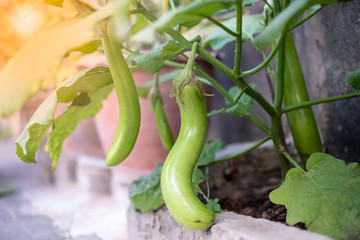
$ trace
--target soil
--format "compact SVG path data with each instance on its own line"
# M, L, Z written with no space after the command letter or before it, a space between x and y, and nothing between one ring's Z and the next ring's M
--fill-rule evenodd
M287 211L285 206L272 203L269 199L268 195L266 194L259 196L255 197L251 197L245 198L235 201L232 199L227 198L220 201L220 206L221 204L222 209L249 216L256 218L262 218L281 223L286 224L286 215ZM305 224L303 223L296 223L295 227L302 229L306 229Z

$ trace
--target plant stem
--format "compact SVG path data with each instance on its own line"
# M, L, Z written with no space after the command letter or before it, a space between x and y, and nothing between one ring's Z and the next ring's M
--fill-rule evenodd
M263 62L256 67L250 70L242 72L238 77L243 77L251 75L259 71L265 67L272 59L275 55L282 43L284 39L285 34L282 34L280 38L275 45L271 52L266 58Z
M270 115L276 115L275 111L269 103L263 98L261 94L249 87L243 79L238 80L239 78L234 74L233 70L228 67L221 62L216 58L206 51L206 50L199 46L197 53L205 59L209 63L222 72L235 82L241 89L247 86L246 93L251 97L257 101ZM191 49L192 43L184 38L180 33L172 29L169 29L165 31L167 33L185 47ZM253 70L244 73L238 76L246 76L254 73L261 70L265 66L268 64L275 54L280 44L276 44L272 52L265 60L265 61ZM147 8L142 7L141 12L147 19L153 22L157 19L153 14L146 9ZM253 117L249 119L257 125L262 127L260 129L264 130L268 127L257 119L258 118ZM221 92L224 96L224 97L228 99L228 94L226 90ZM279 42L281 42L283 38L281 36ZM230 96L231 100L229 99L231 101L234 99ZM218 90L222 88L217 88Z
M283 152L282 153L287 160L292 163L295 167L300 169L304 172L306 173L306 172L293 158L285 151Z
M275 12L273 13L277 14L281 12L280 1L281 0L274 0L274 4Z
M198 67L196 65L194 71L204 78L209 81L216 90L228 100L231 102L233 101L233 99L231 95L217 82L214 78L209 75L204 71Z
M234 79L234 75L232 71L233 70L229 68L209 53L206 50L199 46L198 49L198 54L201 56L208 62L216 68L223 72L225 74L232 79ZM186 39L178 32L172 29L169 29L165 31L165 32L175 39L186 48L191 49L192 45L192 43ZM157 20L156 16L155 16L144 7L140 8L142 14L150 21L153 22Z
M236 35L235 50L235 55L233 71L236 76L240 74L240 68L242 49L242 0L238 1L237 0L236 7L236 31L237 37Z
M238 153L233 154L222 158L217 159L210 164L213 164L229 160L242 155L247 153L260 146L269 140L270 140L270 137L266 137L252 146Z
M241 78L237 78L235 82L240 89L242 89L246 88L244 92L248 95L260 104L260 105L270 116L271 117L277 116L277 114L275 110L268 102L260 93L256 91L252 88Z
M210 197L210 187L208 181L209 180L204 181L206 182L206 187L207 191L206 198L209 199Z
M277 152L280 164L282 179L284 180L287 173L289 169L289 165L287 160L282 153L285 151L286 147L284 138L282 132L281 120L280 116L273 116L275 117L271 117L271 136L275 149Z
M285 43L284 40L281 44L277 53L276 61L276 65L277 69L276 70L276 74L274 102L274 106L277 112L280 112L281 106L282 108L283 96L283 91L284 75L285 55Z
M238 33L233 31L224 25L220 22L213 18L209 16L206 16L207 19L212 22L223 30L230 35L235 36L233 37L238 37Z
M356 92L354 93L346 94L344 95L336 96L320 99L308 101L293 105L285 107L282 110L281 108L281 113L285 113L291 111L301 108L314 105L331 102L336 101L343 100L356 97L360 97L360 92Z
M197 68L196 66L194 71L204 78L208 80L217 91L225 97L223 98L225 98L233 104L237 104L235 103L233 98L217 81L202 70L198 67ZM268 126L266 126L266 124L255 116L255 115L251 110L249 114L244 114L252 123L258 127L267 134L269 134L270 130ZM249 86L248 86L244 88L248 88L252 88Z
M306 16L300 20L289 27L288 31L291 31L302 24L308 20L324 8L324 6L322 6L319 8L314 10Z
M238 92L233 99L233 102L236 103L237 103L245 92L246 88L246 87L243 89L238 91Z
M270 64L267 64L265 75L265 76L268 86L270 94L271 99L274 103L274 97L275 99L274 95L275 97L274 88L272 82L272 78L275 79L274 75L271 68ZM263 52L262 55L263 57ZM271 73L271 77L270 75Z
M159 92L159 73L155 73L154 76L154 88L158 90Z
M263 119L258 119L260 118L256 117L256 114L250 110L250 114L243 115L245 116L255 125L261 130L265 133L268 134L269 134L270 130L268 126L261 120ZM241 108L241 106L238 107Z
M185 67L185 71L190 72L192 72L195 64L196 63L195 60L197 50L198 46L198 42L194 42L192 46L190 56L188 58L187 63Z
M274 7L270 5L272 4L268 4L270 3L266 0L264 0L264 2L270 9L273 13L277 15L277 14L274 8L272 8Z
M176 10L176 8L175 4L173 0L170 0L170 3L172 10Z
M171 67L178 68L182 69L185 68L185 64L184 63L180 63L168 60L165 60L164 63L164 65Z
M277 53L276 62L276 68L275 87L274 104L274 108L277 112L277 116L271 117L271 133L273 138L273 142L279 158L283 181L286 174L289 169L288 161L282 154L286 147L283 130L281 123L281 109L283 101L283 94L284 76L285 54L285 43L283 40Z

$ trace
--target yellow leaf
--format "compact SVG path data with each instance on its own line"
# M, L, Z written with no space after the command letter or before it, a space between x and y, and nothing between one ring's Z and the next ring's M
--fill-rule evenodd
M125 12L127 9L127 1L112 1L101 9L84 18L79 18L63 22L50 29L43 31L28 42L9 60L0 73L0 116L4 116L9 115L20 109L29 98L40 89L44 77L53 69L58 65L65 53L69 50L80 46L91 40L95 33L96 23L110 16L121 9Z

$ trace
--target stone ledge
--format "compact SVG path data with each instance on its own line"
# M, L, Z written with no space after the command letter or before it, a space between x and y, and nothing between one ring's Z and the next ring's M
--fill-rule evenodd
M310 232L293 227L287 226L280 223L274 222L264 219L256 219L251 217L238 214L231 212L223 212L216 215L215 224L209 230L201 231L196 231L187 229L179 225L171 216L165 207L153 212L142 214L135 211L131 205L128 211L128 234L129 240L135 239L150 240L171 239L194 240L220 240L267 240L271 239L282 240L331 240L331 238L318 234Z

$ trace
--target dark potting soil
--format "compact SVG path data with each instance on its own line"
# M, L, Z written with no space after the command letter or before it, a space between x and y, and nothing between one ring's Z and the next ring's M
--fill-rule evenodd
M222 209L249 216L256 218L262 218L281 223L286 224L286 215L287 211L285 206L272 203L267 195L264 195L256 197L249 197L241 199L235 201L232 199L226 198L220 202L221 207ZM306 229L305 224L303 223L298 223L294 226L302 229Z

